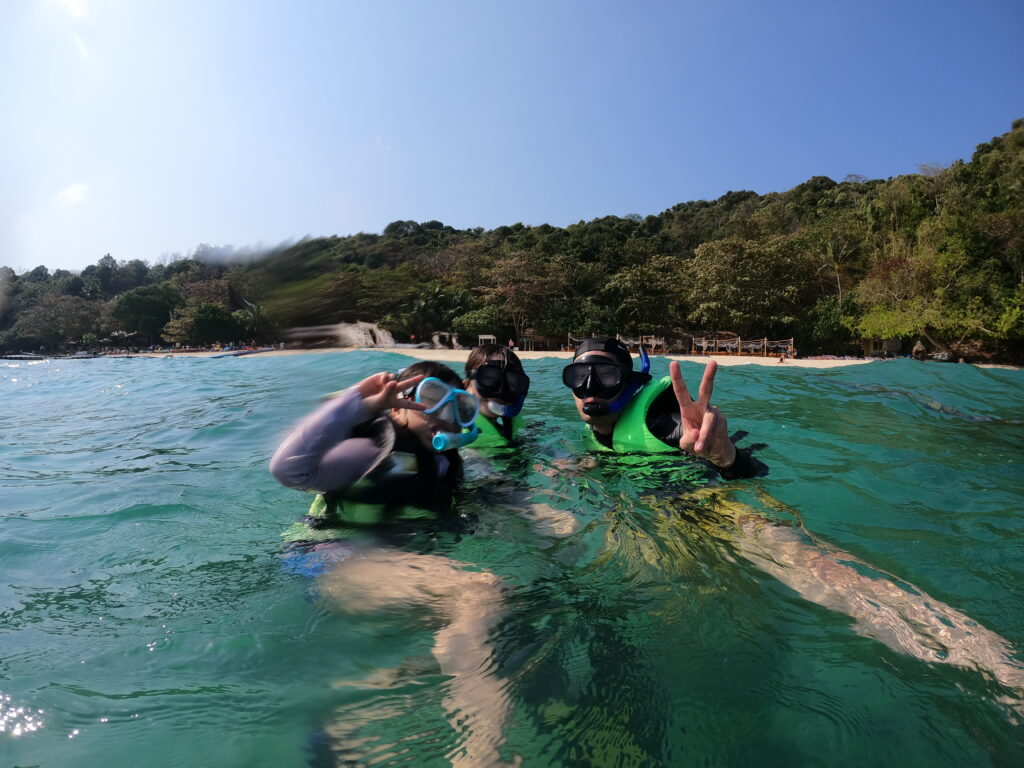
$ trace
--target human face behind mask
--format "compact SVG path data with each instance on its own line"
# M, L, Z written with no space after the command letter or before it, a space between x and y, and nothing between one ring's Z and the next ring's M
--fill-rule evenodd
M456 448L472 442L478 433L471 429L467 433L465 428L472 428L479 411L479 402L475 395L432 377L427 377L418 384L413 392L408 393L416 403L426 406L424 411L405 410L393 413L392 417L401 425L408 429L425 447L440 451Z
M521 409L530 385L530 378L522 369L510 364L503 356L492 355L481 365L468 371L467 389L481 400L481 414L490 419L516 416Z
M570 387L580 418L597 432L604 434L611 432L620 412L597 414L587 412L595 406L608 406L618 397L628 380L626 373L622 371L618 361L612 354L600 351L591 351L575 359L563 374L563 383L580 385ZM618 373L617 377L612 369L617 369ZM618 377L618 385L613 384Z

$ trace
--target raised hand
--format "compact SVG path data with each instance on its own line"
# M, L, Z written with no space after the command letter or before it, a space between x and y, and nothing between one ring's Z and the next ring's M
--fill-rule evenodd
M403 396L403 392L416 386L425 377L421 375L398 382L395 373L382 372L373 375L356 384L355 386L368 410L375 414L394 408L398 408L421 411L425 410L427 406L416 402L412 399Z
M736 449L728 435L726 417L720 413L718 408L710 404L718 362L711 360L706 366L700 386L698 401L693 400L683 379L678 362L670 362L670 374L674 392L680 408L682 432L679 445L682 450L709 460L719 468L729 468L735 460Z

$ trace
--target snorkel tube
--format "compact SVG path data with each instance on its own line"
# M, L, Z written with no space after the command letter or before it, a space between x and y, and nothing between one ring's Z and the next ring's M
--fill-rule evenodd
M631 380L616 399L609 403L595 403L583 406L583 412L588 415L601 415L614 414L620 412L643 386L651 380L650 369L650 360L642 343L640 346L641 370L637 373L630 372Z
M432 446L436 452L442 452L467 446L476 440L480 434L480 429L474 424L471 429L456 433L442 431L435 434L432 439Z

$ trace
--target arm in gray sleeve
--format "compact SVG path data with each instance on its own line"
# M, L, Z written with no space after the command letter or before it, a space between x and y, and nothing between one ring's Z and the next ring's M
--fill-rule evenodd
M339 492L348 488L376 466L388 449L370 437L352 437L354 428L375 418L366 408L357 390L351 389L340 396L329 401L301 421L278 448L270 462L270 471L279 482L290 488L323 492Z

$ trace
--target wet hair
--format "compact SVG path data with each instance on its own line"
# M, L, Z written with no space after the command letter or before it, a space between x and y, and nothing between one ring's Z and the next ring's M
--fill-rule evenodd
M403 381L419 375L436 378L455 388L461 388L463 383L454 370L442 363L431 361L421 361L410 366L401 371L398 376L398 381Z
M470 372L483 365L492 358L500 357L502 361L502 368L510 367L516 371L524 372L522 363L513 350L507 346L496 344L484 344L473 349L468 356L465 366L465 376L469 376Z

